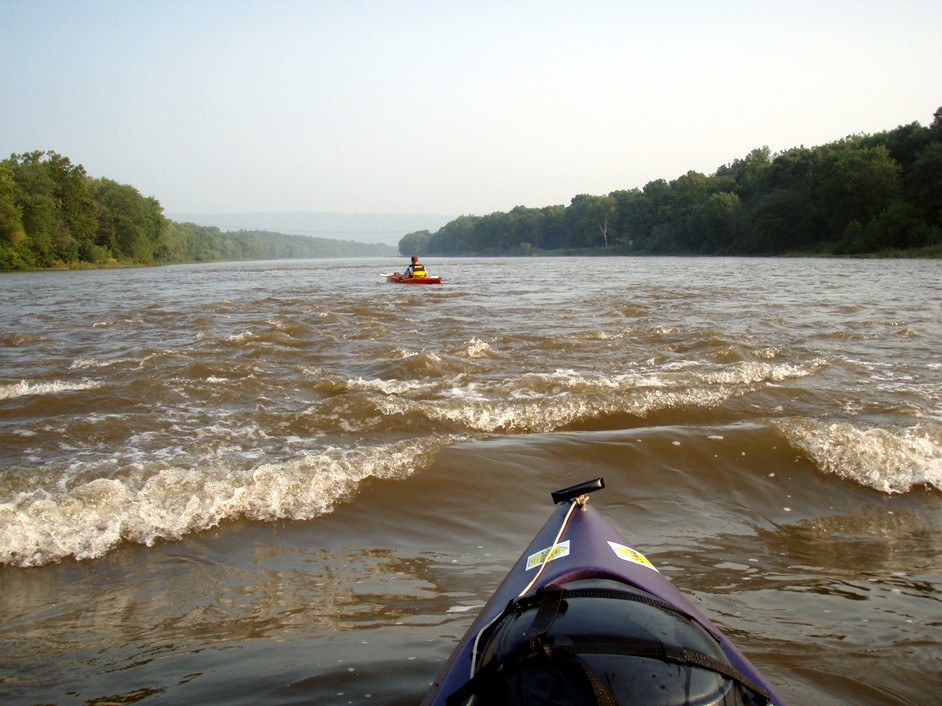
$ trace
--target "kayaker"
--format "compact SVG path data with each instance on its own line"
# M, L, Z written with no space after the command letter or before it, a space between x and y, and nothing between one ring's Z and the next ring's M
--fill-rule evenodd
M424 265L420 264L418 256L414 255L411 258L411 264L407 267L405 272L403 275L404 278L417 277L422 277L426 276Z

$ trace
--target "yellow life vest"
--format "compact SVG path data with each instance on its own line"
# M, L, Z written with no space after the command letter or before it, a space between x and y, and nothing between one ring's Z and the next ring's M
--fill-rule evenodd
M426 271L423 265L419 264L415 264L409 277L426 277L427 275Z

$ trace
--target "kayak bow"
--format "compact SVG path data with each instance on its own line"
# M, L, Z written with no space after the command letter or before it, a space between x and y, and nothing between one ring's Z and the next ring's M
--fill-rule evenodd
M784 705L774 689L730 640L640 553L628 546L623 536L588 503L588 493L605 487L600 478L552 493L558 507L505 578L450 656L422 701L423 706L457 706L467 704L619 704L725 706Z

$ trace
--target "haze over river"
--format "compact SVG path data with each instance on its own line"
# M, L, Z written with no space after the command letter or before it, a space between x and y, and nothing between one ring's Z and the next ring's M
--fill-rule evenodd
M3 274L0 278L0 697L3 704L415 704L473 617L552 510L550 491L602 475L608 485L591 502L723 629L793 704L937 704L942 688L942 267L939 261L653 258L433 259L425 263L443 286L395 286L377 275L406 265L403 260L300 261Z

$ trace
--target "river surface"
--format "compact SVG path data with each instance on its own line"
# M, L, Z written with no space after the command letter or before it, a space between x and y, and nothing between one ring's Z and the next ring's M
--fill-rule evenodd
M479 609L552 510L550 491L602 475L608 485L591 502L722 628L793 704L936 704L942 687L942 268L938 261L654 258L440 259L426 264L443 286L394 285L377 275L405 265L397 260L293 261L91 271L11 273L0 276L0 702L7 704L415 704Z

